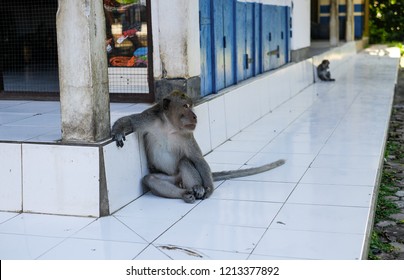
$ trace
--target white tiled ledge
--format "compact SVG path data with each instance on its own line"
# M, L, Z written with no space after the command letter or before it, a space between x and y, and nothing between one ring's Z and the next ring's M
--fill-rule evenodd
M143 175L147 172L143 150L136 134L130 134L127 139L124 149L118 149L113 142L82 146L76 145L64 145L48 143L39 144L33 143L0 143L0 155L3 160L0 163L0 210L5 211L26 212L99 217L116 211L143 194L140 182ZM343 71L343 61L356 53L356 44L352 42L331 50L323 54L298 63L291 64L274 71L268 72L232 87L226 89L194 108L199 120L195 136L205 155L252 123L269 113L288 109L282 104L299 94L304 89L312 84L315 78L315 68L324 57L330 60L333 72Z

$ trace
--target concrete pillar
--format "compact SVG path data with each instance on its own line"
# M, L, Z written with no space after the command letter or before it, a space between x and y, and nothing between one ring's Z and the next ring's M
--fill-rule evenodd
M364 36L362 37L369 37L369 0L365 0L364 7Z
M153 38L158 38L158 46L154 46L155 80L156 81L155 94L157 100L174 89L179 89L194 97L200 96L200 66L199 23L199 0L158 0L152 1Z
M60 96L62 120L62 141L67 142L97 142L110 136L110 118L107 61L105 46L105 20L102 0L59 0L59 6L56 18L57 26L57 35L59 66Z
M330 3L330 46L337 46L339 42L339 27L338 8L338 0L331 0Z
M352 41L354 41L354 0L346 0L346 30L345 37L347 42Z

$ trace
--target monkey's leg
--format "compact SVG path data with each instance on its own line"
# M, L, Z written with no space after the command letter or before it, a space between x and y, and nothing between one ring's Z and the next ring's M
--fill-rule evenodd
M192 191L178 187L179 182L178 175L172 176L167 175L158 173L153 173L145 176L142 181L144 185L148 187L153 194L159 196L169 198L182 198L185 202L189 203L193 203L195 201L195 197L193 191Z
M200 199L204 197L205 194L205 190L202 185L202 179L199 173L192 163L190 161L186 159L182 159L179 164L180 175L181 177L182 183L184 188L188 189L189 191L193 191L196 199Z

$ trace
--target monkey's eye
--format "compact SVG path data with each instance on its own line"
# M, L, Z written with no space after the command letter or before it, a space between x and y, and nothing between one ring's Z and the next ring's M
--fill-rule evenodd
M190 104L184 104L183 107L187 109L191 107Z

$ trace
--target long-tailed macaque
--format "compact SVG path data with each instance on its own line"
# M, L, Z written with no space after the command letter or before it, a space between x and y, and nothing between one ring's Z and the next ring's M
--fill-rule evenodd
M335 81L335 79L331 78L331 75L329 70L330 61L328 60L323 60L321 64L317 67L317 73L320 80L325 81Z
M275 168L285 163L283 159L260 167L212 173L208 164L205 160L199 147L193 135L197 122L197 117L192 109L194 103L187 95L179 91L174 91L159 103L141 113L122 117L114 123L111 134L118 147L123 147L126 134L132 131L137 131L143 138L150 173L143 178L142 183L149 188L153 194L168 198L182 198L185 202L192 203L197 199L209 198L214 189L213 181L223 180L257 174Z

